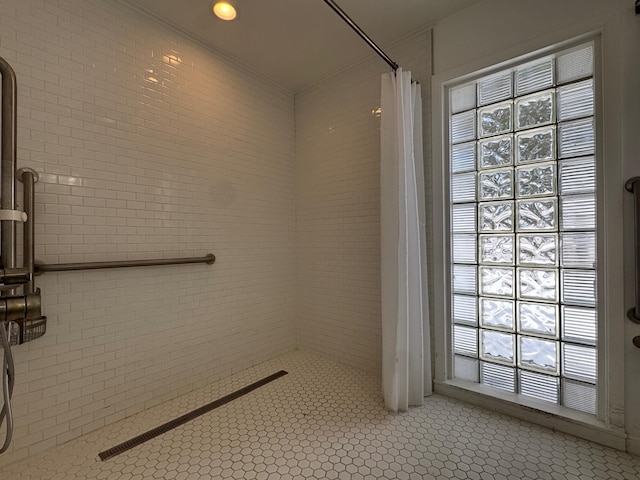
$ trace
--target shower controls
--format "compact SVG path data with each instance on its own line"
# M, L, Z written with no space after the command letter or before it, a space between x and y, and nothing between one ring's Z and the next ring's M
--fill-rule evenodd
M32 280L32 273L26 268L15 268L11 269L0 269L0 288L7 286L13 287L27 283Z
M29 318L41 317L41 304L39 291L36 293L27 295L0 297L0 322L9 322Z

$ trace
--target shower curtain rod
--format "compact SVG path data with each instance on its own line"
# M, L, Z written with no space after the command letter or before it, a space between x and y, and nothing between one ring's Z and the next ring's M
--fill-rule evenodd
M332 0L324 0L326 4L332 8L366 43L392 68L394 72L399 68L397 64L377 46L355 22Z

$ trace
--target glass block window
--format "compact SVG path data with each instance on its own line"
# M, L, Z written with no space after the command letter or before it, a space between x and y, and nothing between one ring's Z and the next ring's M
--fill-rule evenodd
M451 254L451 303L455 377L594 414L596 410L597 362L596 235L597 230L594 95L594 50L592 42L449 88L449 139Z

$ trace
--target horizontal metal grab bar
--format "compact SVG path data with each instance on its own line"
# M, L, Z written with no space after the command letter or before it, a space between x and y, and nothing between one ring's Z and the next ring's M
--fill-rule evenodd
M164 259L136 260L93 262L73 263L51 264L35 263L35 274L42 274L48 272L77 271L80 270L101 269L135 267L156 266L187 264L195 264L200 263L213 264L216 259L215 255L210 253L203 257L174 258Z

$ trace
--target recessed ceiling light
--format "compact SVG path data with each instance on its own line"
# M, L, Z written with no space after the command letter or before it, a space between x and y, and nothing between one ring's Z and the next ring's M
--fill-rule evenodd
M216 16L221 19L226 21L230 21L235 19L237 15L236 9L228 2L216 2L213 7L213 11Z

